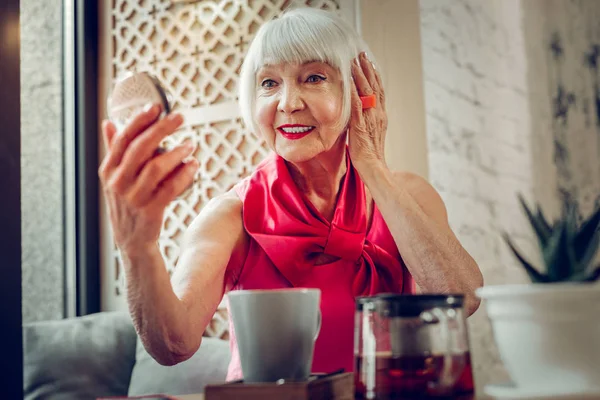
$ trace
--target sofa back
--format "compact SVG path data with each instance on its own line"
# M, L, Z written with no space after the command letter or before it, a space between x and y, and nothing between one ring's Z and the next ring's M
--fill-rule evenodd
M86 316L61 320L26 323L23 327L24 364L24 395L26 400L41 399L57 400L62 399L91 399L101 396L115 396L127 394L131 376L135 362L136 344L136 333L127 312L103 312Z
M202 392L206 384L221 383L225 381L230 354L228 341L216 338L204 337L199 350L189 359L174 366L161 366L146 352L133 327L129 314L125 312L101 312L86 316L60 320L28 323L23 325L24 359L24 388L25 400L93 399L99 397L154 394L161 393L176 395Z

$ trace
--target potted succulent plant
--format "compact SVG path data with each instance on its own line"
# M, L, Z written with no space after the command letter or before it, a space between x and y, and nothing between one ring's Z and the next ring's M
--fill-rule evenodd
M600 208L579 223L577 208L566 202L561 216L550 224L537 204L534 211L527 205L522 196L518 197L538 240L545 271L536 268L521 254L508 236L504 235L506 242L531 279L531 284L486 286L477 290L478 296L484 300L499 353L515 387L525 392L540 391L542 387L545 393L596 393L600 395L600 287L596 282L600 277L600 265L593 266L600 240Z

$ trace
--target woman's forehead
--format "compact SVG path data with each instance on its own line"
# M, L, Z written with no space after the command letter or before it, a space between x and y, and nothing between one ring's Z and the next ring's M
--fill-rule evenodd
M332 67L329 63L317 60L313 60L315 61L311 61L300 63L287 63L287 62L272 64L265 64L257 70L257 75L262 73L269 72L282 72L301 71L310 68L323 68L329 70L337 70L336 68Z

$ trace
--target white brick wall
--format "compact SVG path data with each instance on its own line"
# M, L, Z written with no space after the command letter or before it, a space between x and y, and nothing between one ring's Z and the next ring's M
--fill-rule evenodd
M554 204L547 204L548 208L556 207L558 199L554 193L548 193L545 188L556 186L569 192L579 203L583 212L587 215L600 198L600 102L597 106L595 96L600 96L600 69L590 69L586 58L593 50L594 45L600 51L600 3L593 0L564 1L556 0L547 1L537 0L524 2L524 14L527 22L524 26L524 36L526 40L526 50L531 76L529 86L529 93L533 118L532 135L536 148L534 153L537 178L534 183L537 197L554 199ZM556 98L559 84L568 93L573 94L575 102L569 108L565 126L553 117L553 110L549 105L551 100ZM567 157L562 161L554 161L554 142L561 143L567 151ZM557 58L553 56L550 47L552 42L558 43L563 56ZM600 65L600 54L594 60Z
M600 1L527 0L421 0L421 26L429 156L430 181L440 192L447 206L451 225L465 247L480 265L486 284L527 282L526 277L502 240L500 234L507 231L528 256L539 265L534 238L517 202L516 194L521 191L528 199L540 201L551 215L556 215L558 208L557 186L568 189L581 203L587 213L600 190L600 127L595 120L586 125L586 120L596 119L593 101L593 84L600 79L600 75L583 66L583 55L594 43L600 45ZM479 392L489 382L501 382L507 378L495 348L485 310L483 306L469 320L476 384ZM558 80L580 100L570 111L567 124L561 128L552 119L552 97L556 95ZM562 65L553 64L549 45L555 31L562 38L565 56ZM569 152L569 158L558 168L554 156L554 139L565 145ZM587 113L583 105L587 95ZM567 170L569 176L556 172Z

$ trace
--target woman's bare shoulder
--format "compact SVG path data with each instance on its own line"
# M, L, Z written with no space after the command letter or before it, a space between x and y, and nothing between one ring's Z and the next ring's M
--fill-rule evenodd
M436 189L424 178L416 173L405 171L394 171L393 174L397 185L405 189L416 201L426 214L440 222L447 223L447 210L442 198Z
M194 242L200 239L205 240L221 240L225 238L230 240L235 238L239 238L244 232L242 216L243 203L233 189L223 194L212 198L202 209L189 226L186 235L186 239Z

